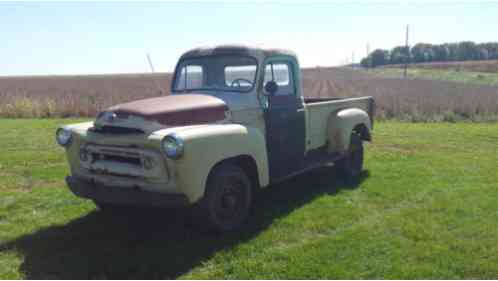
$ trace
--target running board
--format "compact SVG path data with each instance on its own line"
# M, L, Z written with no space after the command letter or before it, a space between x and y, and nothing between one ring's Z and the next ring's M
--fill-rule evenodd
M296 176L316 169L330 165L334 165L334 162L341 159L344 156L338 153L329 154L325 153L319 154L312 154L308 156L303 160L304 166L303 168L283 177L273 180L271 180L270 184L277 184Z

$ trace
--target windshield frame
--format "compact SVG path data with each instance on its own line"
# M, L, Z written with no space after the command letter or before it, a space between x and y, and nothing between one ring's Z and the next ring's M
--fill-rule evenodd
M208 55L196 56L185 57L180 59L177 64L172 78L171 87L171 93L186 93L194 91L216 91L227 92L248 93L254 90L255 87L258 82L259 66L259 62L257 58L253 56L244 54L212 54ZM218 57L228 57L226 56L238 57L242 57L247 58L254 61L254 65L256 66L253 82L251 87L247 89L240 89L214 88L199 88L185 89L181 90L175 88L179 80L176 78L179 74L180 67L184 66L185 61L190 61L195 62L196 59L211 58L215 59ZM224 70L227 66L231 65L225 65ZM199 65L194 63L193 63L193 65Z

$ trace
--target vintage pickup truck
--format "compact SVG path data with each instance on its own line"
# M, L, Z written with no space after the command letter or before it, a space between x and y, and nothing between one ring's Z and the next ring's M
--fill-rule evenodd
M220 46L212 48L200 48L189 51L182 55L177 64L173 78L170 95L140 100L114 106L98 114L95 121L63 126L56 131L56 140L66 151L71 173L66 179L68 186L75 195L93 200L100 210L113 210L121 206L176 207L192 207L193 220L208 228L217 231L233 230L242 225L249 213L255 191L314 168L334 163L345 177L355 178L361 173L363 160L363 141L371 141L374 104L372 97L342 98L305 98L302 92L302 76L295 53L285 50L252 48L241 46Z

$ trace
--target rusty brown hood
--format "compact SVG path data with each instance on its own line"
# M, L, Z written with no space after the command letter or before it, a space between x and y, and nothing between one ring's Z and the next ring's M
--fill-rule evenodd
M147 120L155 121L165 126L179 126L211 123L225 119L225 114L228 109L228 107L224 101L218 98L212 96L201 94L182 94L180 95L170 95L162 97L144 99L121 104L111 107L107 111L115 113L118 118L126 118L131 115L141 117Z

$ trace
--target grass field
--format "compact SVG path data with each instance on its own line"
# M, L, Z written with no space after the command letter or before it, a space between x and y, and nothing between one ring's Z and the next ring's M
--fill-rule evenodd
M467 61L457 61L437 62L415 63L411 64L412 67L420 69L432 69L445 70L462 71L469 72L492 73L498 73L498 60L471 60ZM393 68L402 68L405 66L402 64L397 64L395 65L387 65L384 67Z
M222 236L200 234L185 226L185 212L169 210L134 211L127 216L110 216L97 213L91 203L74 197L64 186L63 178L68 172L62 151L53 142L54 128L61 123L70 123L75 120L29 120L4 119L0 122L2 151L0 158L0 278L56 279L119 278L341 278L420 278L425 279L498 278L498 177L497 162L498 124L439 123L425 124L378 122L374 132L374 142L366 146L366 169L358 185L349 185L335 177L331 169L323 169L295 178L263 192L259 197L247 226L242 231Z
M477 85L483 85L498 86L498 73L489 73L465 71L459 71L443 69L415 68L412 67L408 69L407 75L410 79L426 79L448 81ZM377 68L372 70L373 74L388 77L398 78L403 77L404 70L400 68Z

